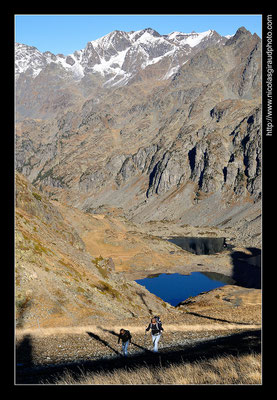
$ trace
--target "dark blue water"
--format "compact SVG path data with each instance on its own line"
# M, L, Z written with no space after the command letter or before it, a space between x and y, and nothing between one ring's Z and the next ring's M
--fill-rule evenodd
M147 290L159 297L166 302L174 306L190 297L196 296L202 292L208 291L229 284L234 284L234 280L221 274L208 272L193 272L189 275L182 275L177 273L171 274L162 274L138 280L136 282L141 285L145 286Z

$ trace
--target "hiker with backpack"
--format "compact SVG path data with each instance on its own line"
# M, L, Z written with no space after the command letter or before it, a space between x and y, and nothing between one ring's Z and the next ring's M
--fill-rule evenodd
M126 357L128 353L128 346L131 341L132 336L128 330L122 328L120 331L118 338L118 343L119 345L121 339L122 343L122 348L123 356L125 356Z
M154 352L158 352L158 343L160 339L163 329L162 324L159 318L160 317L153 317L151 320L151 321L145 331L145 336L146 334L146 332L150 330L151 329L152 340L153 344L153 350Z

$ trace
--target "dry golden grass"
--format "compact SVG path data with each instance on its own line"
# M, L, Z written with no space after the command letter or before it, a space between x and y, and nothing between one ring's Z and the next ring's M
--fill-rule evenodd
M76 384L81 385L159 385L201 385L205 384L212 385L223 385L227 384L242 385L259 385L262 383L261 378L261 354L252 353L252 354L243 355L239 356L225 355L208 360L204 359L190 363L191 362L184 362L180 364L172 364L167 367L148 367L148 366L115 371L116 372L87 373L81 371L78 379L74 378L68 372L56 380L56 385L72 385Z
M39 330L37 327L33 328L17 329L16 332L16 336L18 340L22 340L25 335L29 335L41 337L51 336L55 335L64 334L86 334L87 331L91 331L95 334L103 334L103 328L92 325L85 325L83 326L64 326L42 327ZM191 324L167 324L166 329L167 332L199 332L206 331L204 332L212 331L210 332L223 331L229 331L233 329L255 329L260 328L261 325L259 323L255 324L238 324L234 323L220 324L211 323L207 324L201 324L197 323ZM145 326L131 326L132 333L143 334L145 330ZM109 325L105 326L106 329L112 329L117 332L123 325L116 325L113 320Z

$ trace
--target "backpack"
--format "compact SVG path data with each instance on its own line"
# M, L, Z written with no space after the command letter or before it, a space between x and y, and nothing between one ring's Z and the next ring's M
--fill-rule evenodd
M153 318L157 319L156 320L156 324L152 324L152 322L150 322L151 326L152 333L155 335L159 333L160 333L162 325L162 324L161 320L159 316L154 316Z
M155 316L152 318L155 318L157 323L160 324L162 324L161 320L159 316Z
M132 336L129 330L125 330L125 332L123 336L122 337L122 341L125 342L128 340L131 340Z

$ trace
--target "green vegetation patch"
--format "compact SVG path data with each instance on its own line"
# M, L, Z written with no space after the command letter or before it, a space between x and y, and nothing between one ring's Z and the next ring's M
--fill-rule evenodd
M96 259L92 259L92 263L94 264L98 271L104 279L107 279L109 274L105 265L102 264L104 263L100 263L104 261L104 258L100 255L101 256L94 258Z
M32 193L33 196L36 200L41 201L42 198L41 195L37 194L39 193L33 192Z
M102 281L99 281L99 285L98 283L97 287L102 293L111 295L112 297L118 299L116 300L120 300L121 296L119 292L112 287L111 285L106 282Z

